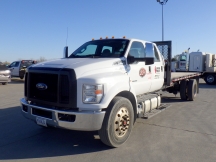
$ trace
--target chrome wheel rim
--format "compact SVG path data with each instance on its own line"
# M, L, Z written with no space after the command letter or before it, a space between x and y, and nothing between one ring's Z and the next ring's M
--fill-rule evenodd
M128 108L122 107L117 113L115 118L114 125L115 132L116 136L121 137L123 137L127 132L130 124L130 120L129 113L127 109Z

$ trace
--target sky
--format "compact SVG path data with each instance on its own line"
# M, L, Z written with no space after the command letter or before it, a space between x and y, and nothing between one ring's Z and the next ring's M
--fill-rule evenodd
M124 35L127 38L135 38L150 41L162 41L162 6L155 0L0 0L0 61L6 61L11 62L22 59L38 59L42 57L49 60L63 57L63 49L67 44L70 53L83 44L93 38L96 39L108 37L122 38ZM216 48L215 44L216 36L216 0L169 0L164 7L164 40L172 40L172 55L180 54L190 47L190 52L199 50L205 52L216 53Z

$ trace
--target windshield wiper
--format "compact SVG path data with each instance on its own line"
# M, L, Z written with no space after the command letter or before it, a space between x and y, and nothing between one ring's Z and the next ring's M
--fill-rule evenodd
M72 55L74 54L70 55L69 59L70 58L99 58L101 56L95 55Z

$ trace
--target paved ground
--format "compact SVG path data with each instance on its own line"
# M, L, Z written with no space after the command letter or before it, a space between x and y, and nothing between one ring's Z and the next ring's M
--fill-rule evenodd
M113 162L117 161L132 162L187 162L216 162L216 86L208 86L202 82L200 86L200 93L194 102L182 102L179 98L179 94L175 97L170 94L165 94L164 101L171 104L171 107L159 114L147 120L143 119L138 119L134 126L131 136L127 142L119 148L111 149L101 143L96 132L82 132L40 127L34 123L24 118L20 113L19 100L23 95L23 90L24 86L22 80L17 79L5 86L0 85L0 161L33 161L38 162L43 161L59 161L66 162L70 161L91 162L91 161L98 162Z

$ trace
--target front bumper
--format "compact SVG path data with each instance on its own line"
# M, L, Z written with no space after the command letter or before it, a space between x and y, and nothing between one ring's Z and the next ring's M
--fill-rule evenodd
M51 109L43 107L32 105L27 102L23 97L20 101L22 113L25 117L34 121L39 117L44 119L46 122L47 126L50 126L62 128L73 130L92 131L98 130L101 129L101 128L105 113L105 111L69 111L63 110L65 111ZM62 114L66 116L72 116L74 117L74 121L62 121L62 119L58 116L62 116ZM49 117L44 116L43 114L50 114ZM38 111L40 113L34 113Z
M6 76L2 74L0 74L0 82L11 82L11 76L10 75L6 75Z

